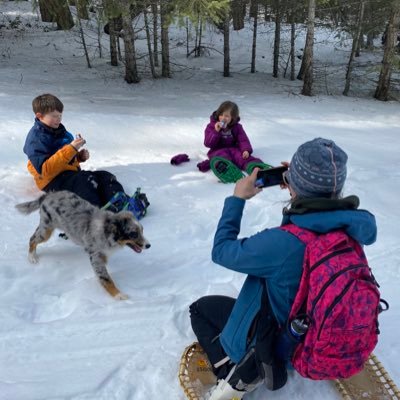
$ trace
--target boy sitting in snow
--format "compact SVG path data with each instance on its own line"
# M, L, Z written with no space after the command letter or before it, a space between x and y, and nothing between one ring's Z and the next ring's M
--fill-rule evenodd
M74 139L61 122L64 105L57 97L51 94L44 94L35 98L32 103L33 111L35 115L35 122L27 136L23 150L29 159L27 167L33 177L38 188L46 192L66 190L73 192L97 207L103 207L115 212L128 209L139 219L145 215L146 209L149 204L145 195L138 192L135 196L131 197L126 194L123 188L114 175L107 171L83 171L79 165L89 159L89 151L83 148L86 142L79 133Z

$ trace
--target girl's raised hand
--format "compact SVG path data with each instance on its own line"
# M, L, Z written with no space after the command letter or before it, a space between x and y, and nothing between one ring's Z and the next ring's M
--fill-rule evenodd
M223 127L223 123L222 125L220 121L219 121L218 122L217 121L215 125L215 129L217 132L221 132L220 131Z

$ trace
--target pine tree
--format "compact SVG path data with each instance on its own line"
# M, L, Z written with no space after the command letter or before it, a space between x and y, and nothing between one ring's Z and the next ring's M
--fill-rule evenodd
M57 29L62 30L69 30L74 26L74 22L70 11L68 5L67 0L38 0L39 7L41 16L43 22L57 22Z
M303 88L301 93L304 95L311 96L312 92L313 78L313 52L314 32L315 16L316 0L309 0L309 4L307 24L307 29L306 44L304 50L302 68L304 65Z
M203 27L206 21L212 21L215 23L221 23L225 18L226 11L229 10L229 0L221 0L217 1L213 0L174 0L174 15L177 19L179 24L184 25L187 18L191 21L192 25L196 27L195 44L193 50L189 51L189 55L193 53L197 56L200 56L202 52L202 47L201 43L202 37Z
M359 47L361 34L362 34L362 25L364 16L365 4L365 0L360 0L359 13L356 31L353 34L353 40L351 52L347 68L345 84L345 88L342 94L347 96L350 88L352 68L353 68L353 63L356 52Z
M400 21L400 0L392 0L390 4L390 14L386 32L386 36L383 60L378 83L374 96L377 100L387 101L389 98L391 76L395 57L395 44L397 41L397 31Z

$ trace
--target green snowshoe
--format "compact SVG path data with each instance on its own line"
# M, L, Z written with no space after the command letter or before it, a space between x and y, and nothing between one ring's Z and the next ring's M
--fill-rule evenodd
M234 164L229 160L222 157L213 157L210 161L210 166L212 170L219 180L224 183L234 183L240 179L244 177L243 172Z

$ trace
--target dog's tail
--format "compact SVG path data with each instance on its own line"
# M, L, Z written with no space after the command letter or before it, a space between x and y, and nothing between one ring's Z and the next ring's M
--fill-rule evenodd
M15 206L18 211L26 215L31 213L39 209L41 204L45 198L46 194L45 194L33 201L21 203Z

